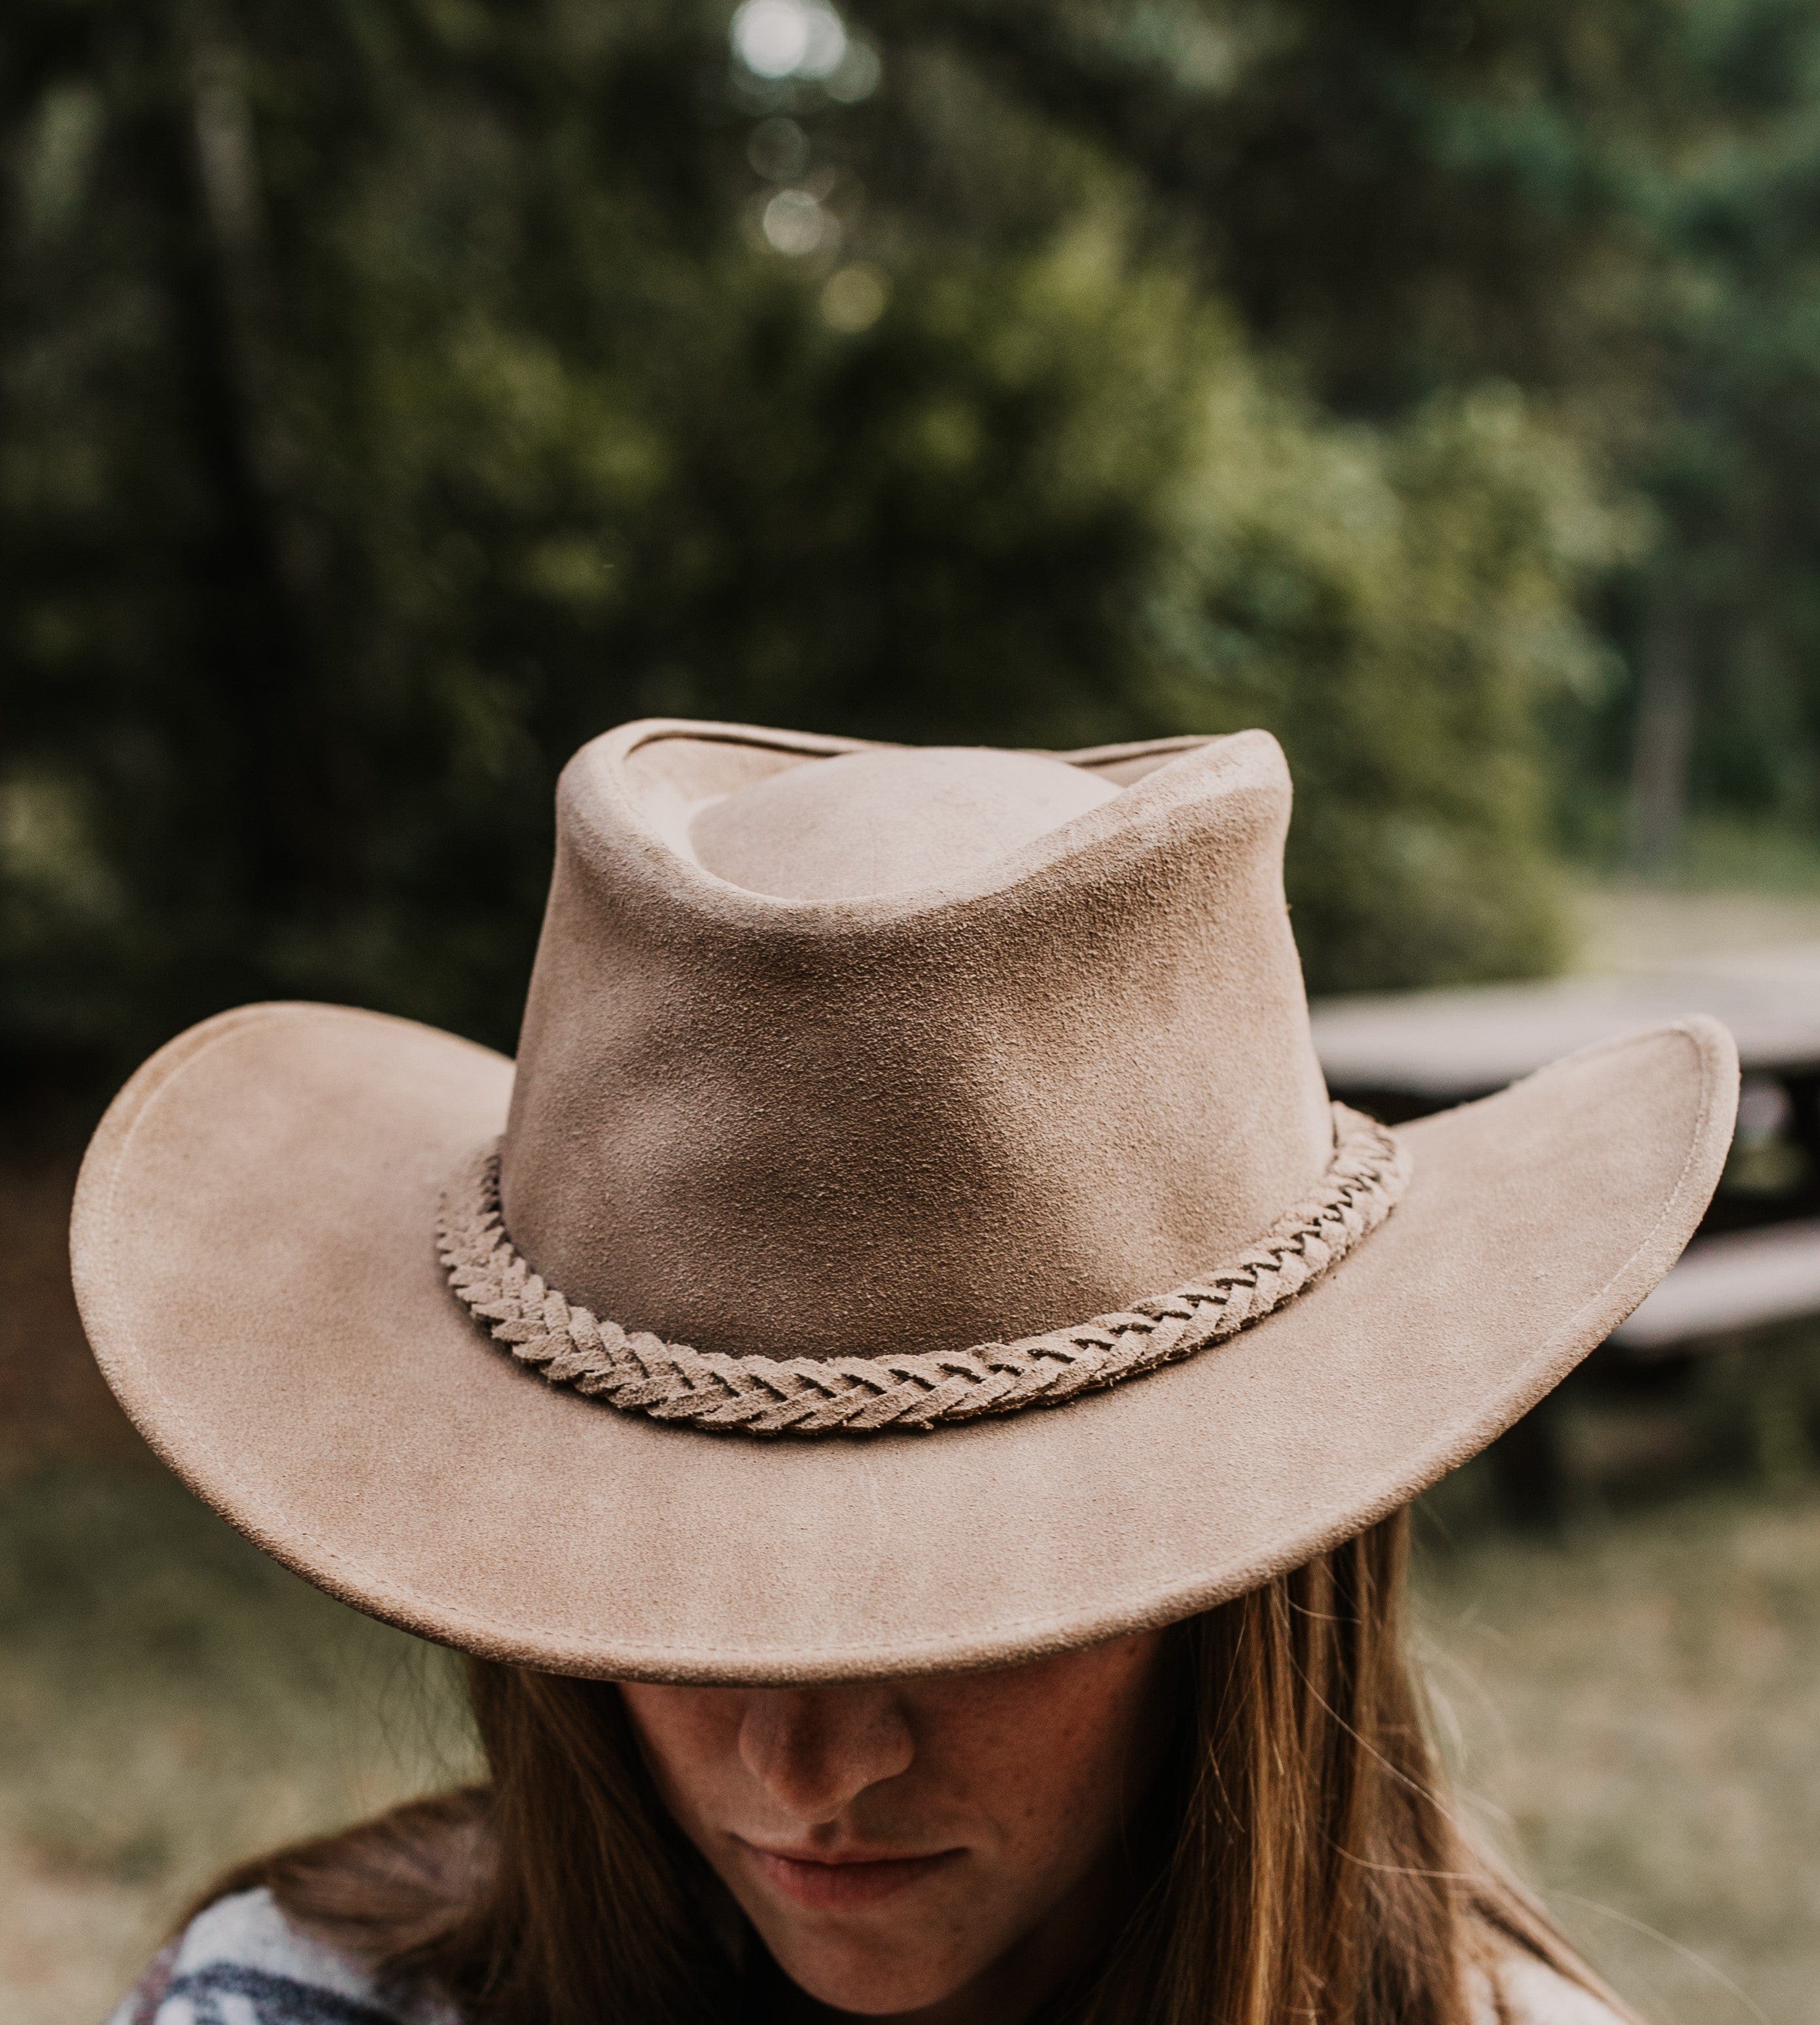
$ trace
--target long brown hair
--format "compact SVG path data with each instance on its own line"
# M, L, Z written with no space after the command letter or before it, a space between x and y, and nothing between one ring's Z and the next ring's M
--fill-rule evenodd
M1401 1514L1259 1589L1189 1620L1174 1634L1182 1681L1178 1730L1153 1801L1131 1837L1131 1914L1093 1973L1046 2014L1058 2025L1471 2025L1468 1979L1476 1959L1513 1946L1596 1988L1540 1913L1499 1872L1469 1850L1443 1797L1403 1634L1408 1522ZM370 1823L245 1866L215 1892L266 1884L291 1918L392 1976L439 1989L472 2025L707 2025L765 2015L778 1975L665 1812L643 1764L616 1688L471 1661L468 1677L488 1784L406 1805Z

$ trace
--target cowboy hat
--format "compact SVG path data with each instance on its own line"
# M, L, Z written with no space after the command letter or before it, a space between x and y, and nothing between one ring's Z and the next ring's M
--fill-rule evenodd
M1733 1123L1736 1056L1716 1023L1685 1020L1573 1056L1493 1097L1388 1132L1327 1101L1281 884L1290 782L1279 748L1263 733L1050 755L896 748L667 720L626 726L583 748L562 777L555 873L517 1063L423 1025L321 1004L247 1006L182 1034L139 1070L102 1120L83 1168L72 1231L81 1312L105 1375L153 1447L212 1505L278 1559L355 1607L439 1641L532 1667L601 1677L731 1684L870 1678L1009 1663L1180 1618L1249 1589L1391 1512L1506 1428L1635 1306L1680 1253L1715 1185Z

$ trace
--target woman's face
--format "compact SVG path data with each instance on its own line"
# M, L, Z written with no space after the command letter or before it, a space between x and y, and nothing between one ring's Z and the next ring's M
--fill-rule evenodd
M1169 1726L1160 1662L1163 1634L1150 1633L1004 1670L853 1686L746 1690L627 1685L621 1690L662 1794L679 1825L733 1893L787 1976L820 2003L868 2017L917 2016L953 2025L980 2016L1007 2024L1047 1994L1102 1937L1109 1903L1116 1907L1120 1831L1154 1775Z

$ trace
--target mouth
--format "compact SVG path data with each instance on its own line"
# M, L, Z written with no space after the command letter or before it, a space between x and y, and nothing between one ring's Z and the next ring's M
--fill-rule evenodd
M878 1904L958 1860L965 1852L958 1848L918 1856L898 1857L859 1854L833 1855L803 1850L785 1851L745 1843L763 1876L781 1893L805 1908L826 1909L862 1907Z

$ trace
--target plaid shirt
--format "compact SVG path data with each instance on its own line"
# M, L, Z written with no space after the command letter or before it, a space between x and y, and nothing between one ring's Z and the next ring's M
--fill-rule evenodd
M263 1888L226 1898L205 1909L155 1961L115 2012L108 2025L459 2025L447 2008L406 1991L384 1989L337 1951L296 1932Z

